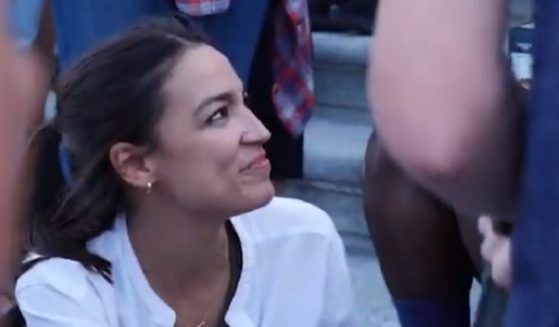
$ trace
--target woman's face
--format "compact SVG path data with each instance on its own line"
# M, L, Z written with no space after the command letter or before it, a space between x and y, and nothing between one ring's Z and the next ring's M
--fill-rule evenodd
M166 101L163 116L156 127L157 148L148 158L153 168L154 192L190 210L202 213L234 215L260 207L270 201L274 194L274 189L269 177L271 168L263 147L270 137L270 133L245 105L243 85L226 57L213 48L203 45L189 50L180 58L163 88L163 95Z

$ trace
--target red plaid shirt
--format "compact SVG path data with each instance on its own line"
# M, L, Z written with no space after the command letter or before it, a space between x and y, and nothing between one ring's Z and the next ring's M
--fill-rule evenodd
M314 90L312 64L312 44L308 6L307 0L275 0L281 1L283 10L278 10L275 16L275 54L273 67L275 83L272 96L276 112L283 124L294 136L302 135L305 126L310 117L312 108L314 104ZM217 14L226 11L230 6L230 0L175 0L178 8L188 15L199 16Z
M224 12L230 7L230 0L175 0L178 9L187 14L193 16L200 16L216 14Z

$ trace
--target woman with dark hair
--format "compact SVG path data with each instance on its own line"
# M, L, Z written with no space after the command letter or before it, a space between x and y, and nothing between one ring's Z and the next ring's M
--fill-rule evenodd
M28 227L31 254L27 263L35 263L17 281L16 298L28 326L318 326L351 326L352 294L342 243L328 215L315 207L297 200L274 198L274 190L269 178L270 165L262 146L271 135L244 104L243 85L226 58L205 42L182 16L178 19L161 19L137 26L85 56L62 76L57 87L59 115L38 132L32 145L37 155L37 166Z

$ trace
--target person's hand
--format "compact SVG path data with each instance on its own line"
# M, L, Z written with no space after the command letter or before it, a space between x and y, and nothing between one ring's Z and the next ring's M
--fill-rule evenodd
M478 229L483 238L481 249L482 257L491 265L491 274L492 278L497 285L505 289L510 290L512 275L511 242L510 237L504 236L499 234L494 231L492 219L486 216L482 216L478 222Z

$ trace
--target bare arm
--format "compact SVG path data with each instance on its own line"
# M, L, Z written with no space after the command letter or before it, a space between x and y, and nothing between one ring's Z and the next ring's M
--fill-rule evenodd
M17 265L21 235L19 227L20 222L19 213L25 183L21 178L25 175L25 171L22 167L26 145L26 132L40 121L42 104L44 98L45 82L45 76L36 61L17 52L11 43L5 26L0 24L0 186L0 315L4 308L5 300L4 296L11 294ZM0 15L6 15L5 7L6 2L0 0Z
M382 140L391 154L413 178L465 214L476 214L483 212L502 214L509 211L513 202L518 160L519 111L511 107L508 77L503 49L506 26L507 0L422 0L383 0L380 4L368 83L369 98L374 106L374 117Z

